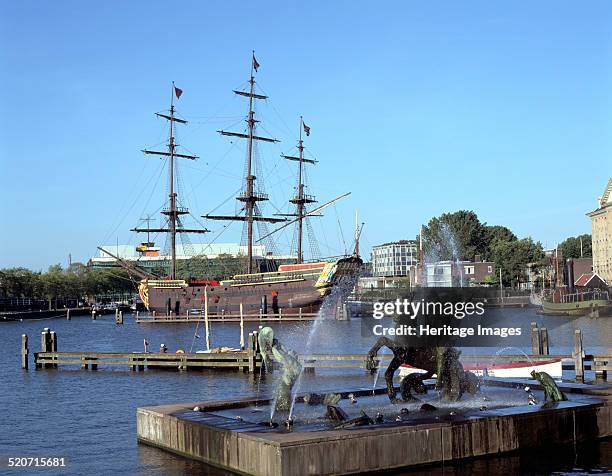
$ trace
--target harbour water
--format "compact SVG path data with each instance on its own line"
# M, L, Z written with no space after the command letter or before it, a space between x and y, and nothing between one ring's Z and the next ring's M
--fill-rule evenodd
M2 420L0 424L0 474L27 474L23 471L6 469L6 458L21 456L66 458L66 469L54 474L172 475L187 474L230 474L221 470L136 443L135 410L141 406L246 396L270 395L274 384L274 375L258 381L251 375L234 372L193 372L161 371L130 372L124 367L102 367L96 371L84 371L74 365L50 370L20 370L20 334L29 335L31 352L39 351L41 330L48 326L57 333L59 351L142 351L145 338L149 343L149 349L156 351L163 342L172 353L179 348L188 350L194 337L196 324L135 324L131 315L126 315L124 326L115 325L114 316L104 316L95 321L87 317L73 317L70 322L63 319L0 323L0 359ZM612 471L612 442L608 440L569 448L559 452L563 457L540 458L532 453L507 455L440 467L423 468L406 474L548 474L554 472L561 474L604 473ZM513 309L507 311L509 325L521 325L527 330L531 321L548 328L552 354L571 354L573 330L581 328L586 352L597 354L612 353L610 322L604 319L550 317L540 316L530 309ZM371 339L362 338L360 320L345 321L322 321L313 336L309 351L315 353L365 353L372 344ZM374 376L359 369L317 370L316 375L304 374L302 388L319 391L364 388L372 388ZM299 352L303 350L313 322L273 323L275 334L284 345ZM240 346L239 325L215 323L211 325L211 346ZM195 348L204 348L203 325L199 327ZM520 349L530 353L530 338L527 332ZM245 332L257 329L258 323L246 323ZM32 469L32 474L52 474L52 472ZM479 349L467 349L463 352L478 353Z

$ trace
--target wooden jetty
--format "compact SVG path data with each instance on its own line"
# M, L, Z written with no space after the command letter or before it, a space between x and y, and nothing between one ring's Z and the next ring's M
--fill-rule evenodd
M252 373L262 372L262 357L258 344L258 331L249 334L245 348L239 351L221 352L193 353L180 350L175 353L155 352L58 352L58 335L46 327L41 336L41 351L34 353L34 363L36 369L56 368L60 365L78 365L83 369L97 370L99 366L124 366L133 371L152 369L180 370L179 371L213 369L220 370L233 370ZM574 352L570 355L549 355L547 345L541 344L547 336L546 329L536 329L532 334L533 354L529 356L523 354L513 355L462 355L461 360L465 362L520 361L528 362L534 357L545 356L549 358L563 359L563 370L575 369L577 381L584 380L584 370L595 371L596 380L607 380L608 371L612 370L612 355L587 355L582 347L582 335L580 330L576 330L574 338ZM367 354L309 354L298 356L306 372L313 372L318 368L360 368L366 370ZM22 368L28 369L30 352L27 335L22 334L21 361ZM391 355L381 355L375 358L380 368L389 363Z
M65 308L57 309L37 310L15 311L4 311L0 312L0 321L44 320L45 319L65 318L70 319L70 316L83 315L87 315L91 313L91 307L78 307L76 308Z
M55 333L47 328L41 334L41 352L34 353L34 361L36 369L56 368L60 365L78 365L83 369L97 370L99 366L126 366L133 371L149 369L175 369L182 371L198 369L238 370L255 374L262 365L262 358L258 348L257 337L257 332L249 333L247 346L244 350L228 352L217 352L213 349L210 353L187 353L179 350L175 353L155 352L57 352L57 337ZM22 368L27 369L29 352L28 337L24 334L22 338Z
M168 315L144 314L137 313L135 316L135 322L140 323L180 323L203 322L207 321L212 322L277 322L282 321L286 322L301 321L314 321L317 317L318 313L306 313L299 309L297 313L282 313L282 309L277 313L263 313L261 310L259 314L245 314L242 316L235 314L217 313L206 316L202 313L196 314L192 313L183 315L176 315L172 314Z

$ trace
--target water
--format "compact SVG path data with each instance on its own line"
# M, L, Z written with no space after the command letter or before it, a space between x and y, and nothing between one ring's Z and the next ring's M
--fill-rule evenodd
M492 386L484 386L479 393L474 395L466 394L457 402L439 400L435 392L431 391L424 395L419 395L419 400L394 404L390 402L386 393L373 396L367 395L359 395L354 402L344 398L335 405L345 410L349 420L360 416L361 410L372 418L379 413L384 417L384 423L393 423L400 414L400 410L404 409L409 412L401 417L403 422L420 423L430 422L435 418L448 419L450 411L465 417L476 416L480 414L482 405L491 410L528 405L527 393L522 390L511 388ZM333 422L326 417L326 406L322 404L316 405L309 405L303 402L297 402L295 407L293 431L310 431L329 430L336 426L338 422ZM212 413L231 419L239 417L245 422L258 423L262 421L261 415L253 405L244 407L219 410ZM419 411L422 403L428 403L436 407L434 411L427 412ZM544 399L542 390L532 392L540 403ZM287 431L280 425L275 431L282 432ZM575 399L576 395L569 394L569 400Z
M262 396L272 394L276 376L267 376L261 380L250 375L236 372L193 372L159 371L131 372L124 367L102 367L97 371L82 371L76 366L67 366L54 370L20 370L20 345L22 332L29 336L31 353L40 350L40 333L45 326L57 331L59 351L142 351L144 338L150 343L150 350L157 350L163 342L171 353L178 348L189 349L194 335L195 324L136 324L126 313L124 326L117 326L112 316L104 316L93 322L87 317L74 317L70 322L62 319L39 321L0 323L0 367L1 371L0 404L2 415L0 430L0 459L13 456L66 457L68 466L63 474L80 475L89 474L139 475L228 474L220 470L136 443L135 414L138 406L250 396L255 396L258 388ZM599 319L539 316L530 310L508 310L508 320L519 320L527 330L531 321L548 328L552 353L571 353L573 330L582 329L586 352L599 354L610 353L610 321ZM313 353L367 353L372 341L361 338L360 320L343 322L322 320L312 342ZM315 375L303 373L301 388L320 393L372 387L372 376L361 369L318 369ZM285 346L303 353L307 344L305 337L311 332L312 322L272 323L276 335ZM576 468L612 469L610 441L590 444L586 453L571 453L578 462ZM471 462L457 468L475 467L473 474L485 474L477 468L508 475L504 468L529 467L530 462L517 454L488 460ZM215 346L239 346L239 325L212 323L211 333ZM573 463L551 457L546 464L539 457L538 472L547 464L545 472L556 471L573 472ZM527 333L519 348L530 354L530 337ZM494 353L497 349L464 349L464 353ZM196 339L194 349L200 350L206 346L203 339ZM258 328L256 323L245 323L247 333ZM0 474L27 474L14 471L6 473L0 466ZM429 474L441 471L441 467L433 467ZM456 474L467 474L458 469Z

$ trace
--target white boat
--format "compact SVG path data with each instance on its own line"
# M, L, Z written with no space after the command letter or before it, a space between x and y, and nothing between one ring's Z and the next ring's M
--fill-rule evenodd
M513 361L481 362L470 361L468 362L462 362L464 370L470 371L478 376L484 376L508 378L531 378L531 371L541 372L545 372L554 378L561 378L562 374L562 358L539 358L538 360L528 361ZM425 370L416 368L406 364L400 366L400 377L402 378L413 373L425 373Z

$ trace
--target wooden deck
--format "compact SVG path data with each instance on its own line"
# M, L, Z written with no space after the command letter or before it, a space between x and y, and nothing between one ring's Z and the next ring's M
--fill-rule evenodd
M122 352L58 352L57 347L57 337L55 332L46 328L41 335L41 351L34 353L34 361L36 369L56 368L60 365L78 365L83 369L97 370L99 366L126 366L133 371L149 369L176 369L180 371L212 369L223 370L234 370L252 373L262 372L262 358L258 344L258 331L249 333L245 349L237 351L200 353ZM536 341L534 332L534 351L530 357L524 354L482 355L461 355L461 361L482 363L506 361L518 361L526 362L539 359L562 359L563 370L575 370L577 380L584 380L584 370L594 371L597 380L607 380L608 373L612 368L612 355L591 355L584 352L580 330L575 332L574 352L570 355L548 355L547 347ZM298 356L304 369L311 372L318 368L358 368L366 370L367 354L308 354ZM22 368L29 369L29 351L28 336L22 334L21 362ZM387 353L377 356L378 367L382 368L388 364L392 356ZM538 353L538 349L547 351Z

